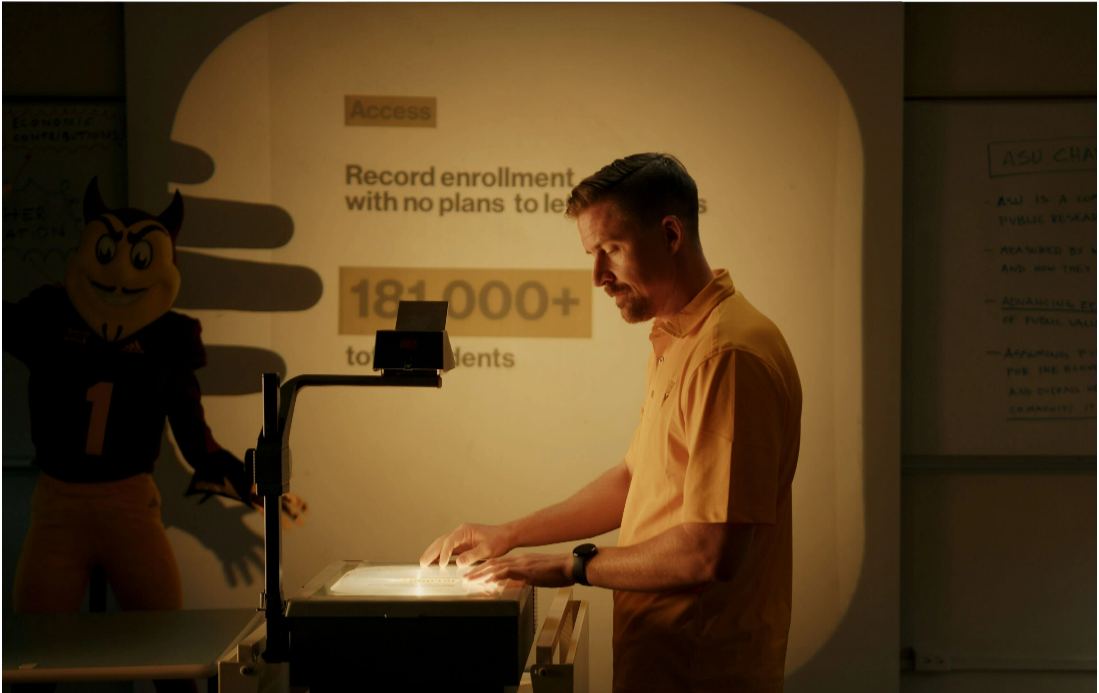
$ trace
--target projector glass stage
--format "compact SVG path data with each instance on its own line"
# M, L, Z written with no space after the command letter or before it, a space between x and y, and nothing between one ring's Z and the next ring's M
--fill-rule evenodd
M378 690L432 690L444 686L453 690L489 690L518 685L534 639L536 619L533 588L518 580L499 583L469 582L464 579L468 569L410 564L377 564L358 560L333 562L286 602L291 636L291 685L308 686L316 692L360 690L365 670ZM356 661L360 666L333 665Z
M330 595L337 596L381 597L385 596L408 597L447 597L458 598L470 596L486 596L499 594L503 589L503 583L471 582L462 577L471 569L459 569L453 565L442 567L435 565L422 568L417 565L371 565L365 564L353 568L335 579L327 588Z
M455 565L421 567L417 564L392 564L361 561L340 561L330 565L288 600L288 615L304 617L441 616L483 617L493 615L516 614L533 589L521 581L488 582L464 580L470 568L458 569Z

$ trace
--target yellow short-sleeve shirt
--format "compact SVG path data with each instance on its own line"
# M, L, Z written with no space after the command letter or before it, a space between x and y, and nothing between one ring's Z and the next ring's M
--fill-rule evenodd
M680 591L657 593L614 592L614 690L618 693L638 691L731 691L753 693L781 691L790 618L792 563L790 490L799 452L802 397L800 382L792 356L778 328L736 291L727 272L718 269L713 280L674 318L653 325L642 416L625 459L633 475L619 535L619 547L640 543L682 523L747 523L755 526L749 554L733 580Z

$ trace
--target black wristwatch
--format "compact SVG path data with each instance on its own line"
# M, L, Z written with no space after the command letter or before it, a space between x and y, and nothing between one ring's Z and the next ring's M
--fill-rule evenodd
M591 586L586 577L586 566L589 560L598 553L598 549L594 544L588 543L575 547L573 551L573 562L572 575L575 582L582 585Z

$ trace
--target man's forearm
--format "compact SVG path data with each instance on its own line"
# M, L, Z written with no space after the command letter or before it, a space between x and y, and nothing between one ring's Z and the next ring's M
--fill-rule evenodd
M586 570L587 581L594 586L627 591L654 592L687 588L716 581L725 581L733 578L746 558L754 531L753 525L689 523L674 527L647 541L627 547L600 547L598 554L589 561Z
M538 511L530 515L507 524L514 538L516 547L538 546L593 537L618 528L621 524L622 516L630 484L630 473L624 462L606 472L566 500Z

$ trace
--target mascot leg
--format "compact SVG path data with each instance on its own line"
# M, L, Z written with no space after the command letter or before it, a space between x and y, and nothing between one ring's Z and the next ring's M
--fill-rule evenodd
M80 484L70 484L40 473L32 498L30 527L16 568L13 595L13 611L17 613L74 613L80 610L95 559L93 538L94 528L88 526Z
M106 571L107 579L123 610L178 610L182 608L182 589L178 566L163 526L161 515L161 496L150 474L140 474L118 482L119 492L110 498L104 514L105 522L98 554ZM197 690L194 680L154 680L158 693L189 693Z
M104 566L108 581L123 610L177 610L182 608L182 590L178 567L161 520L160 495L150 474L141 474L118 481L81 484L63 482L41 474L32 499L31 526L16 570L13 605L16 613L50 613L77 612L82 604L93 564ZM198 690L193 680L154 681L159 693L186 693ZM20 687L18 691L38 691L37 687ZM41 690L52 690L52 684L45 684Z
M40 473L32 498L30 527L22 548L14 579L13 612L29 614L74 613L80 610L95 559L93 541L82 508L80 486L60 481ZM55 690L55 683L38 684L16 684L12 686L13 693L50 693Z
M161 514L161 496L150 474L140 474L111 484L119 485L118 492L105 500L102 528L97 553L105 569L107 578L122 610L178 610L182 608L182 590L178 566L163 525Z

